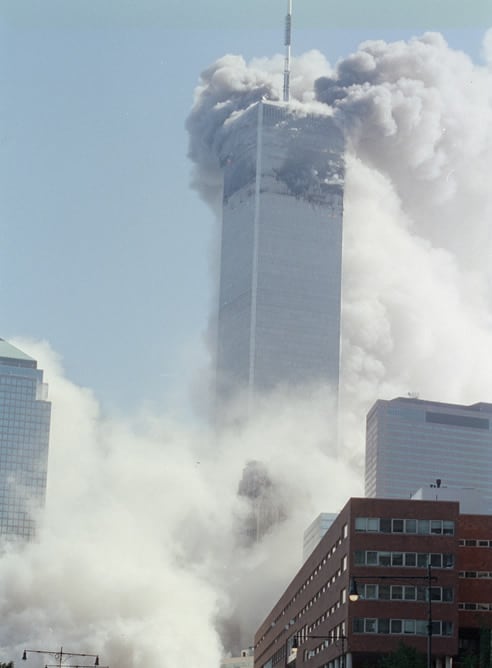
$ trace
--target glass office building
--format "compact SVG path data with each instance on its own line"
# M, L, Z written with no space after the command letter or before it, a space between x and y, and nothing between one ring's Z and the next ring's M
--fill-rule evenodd
M329 384L337 388L339 376L341 265L344 174L343 136L331 117L296 111L282 103L258 102L233 121L234 128L223 142L219 150L224 176L223 211L218 319L217 369L219 398L229 397L238 389L247 389L253 394L280 385L292 387L311 383Z
M448 488L475 489L485 501L484 508L487 513L492 513L492 404L478 403L470 406L426 401L415 398L396 398L390 401L378 400L367 415L366 430L365 494L370 497L408 498L421 488L444 486Z
M37 361L0 338L0 539L30 539L34 537L36 515L45 503L51 406L47 399L47 387L43 382L43 371L37 368Z

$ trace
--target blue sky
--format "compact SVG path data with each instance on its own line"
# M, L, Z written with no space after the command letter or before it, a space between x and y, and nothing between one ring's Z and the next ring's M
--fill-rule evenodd
M77 383L92 388L107 410L127 410L149 400L162 408L185 399L187 382L207 360L203 341L213 294L211 262L215 224L212 214L189 186L191 166L187 158L187 137L184 126L200 71L224 53L241 53L246 59L282 52L284 0L237 2L126 1L2 0L0 7L0 86L0 304L3 339L21 336L47 340L62 357L69 378ZM452 47L465 50L479 63L481 38L492 22L491 3L477 0L466 4L447 0L406 3L372 2L357 0L338 4L319 0L294 1L293 55L317 47L332 63L356 48L360 41L371 38L404 39L427 30L441 30Z

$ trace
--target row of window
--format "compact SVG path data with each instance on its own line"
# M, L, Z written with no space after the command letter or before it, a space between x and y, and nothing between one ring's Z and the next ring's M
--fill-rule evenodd
M355 618L353 621L353 633L378 634L428 635L428 620L373 618ZM448 621L433 620L432 625L432 635L439 636L453 636L453 623Z
M492 579L492 571L459 571L459 578L471 578L488 579Z
M363 517L357 517L355 520L355 530L358 532L411 534L428 535L454 535L455 527L455 522L450 520L414 519L397 519L385 518Z
M429 564L434 568L452 568L454 565L454 555L451 553L428 553L400 552L361 550L356 550L354 556L354 561L355 565L377 566L385 566L421 568L427 568Z
M459 547L483 547L487 548L492 547L492 540L482 539L459 539Z
M457 604L460 610L466 610L487 611L492 611L492 603L481 603L466 602Z
M299 612L298 618L301 618L323 594L333 586L337 579L347 568L347 557L345 554L341 562L341 566L325 583L314 595ZM330 615L341 604L338 601L329 612ZM342 590L342 597L344 594L345 590ZM345 599L340 602L344 603Z
M372 600L387 600L410 601L428 601L428 588L424 586L402 585L366 584L358 585L359 593L363 599ZM431 601L452 602L454 598L453 588L449 587L430 587Z
M347 538L348 534L348 528L346 524L342 528L342 532L329 551L313 571L306 579L284 610L279 613L272 624L272 626L278 622L286 612L289 606L294 603L297 597L310 586L311 583L320 572L327 562L331 560L341 545L343 540ZM330 582L333 583L338 576L347 568L347 559L346 554L342 559L339 567L328 581L322 591L324 591L330 586ZM309 607L309 602L305 607L305 608Z

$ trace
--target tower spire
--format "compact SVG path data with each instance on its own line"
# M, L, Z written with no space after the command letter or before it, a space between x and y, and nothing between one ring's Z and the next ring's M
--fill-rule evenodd
M290 97L290 66L291 44L291 33L292 11L292 0L287 0L287 12L285 20L285 37L284 41L285 49L284 72L283 89L283 98L284 102L288 102Z

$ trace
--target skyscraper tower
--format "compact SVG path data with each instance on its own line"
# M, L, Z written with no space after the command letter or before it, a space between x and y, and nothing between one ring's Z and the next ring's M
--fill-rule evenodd
M234 395L237 390L247 391L250 397L278 386L294 387L314 383L328 384L337 390L339 376L341 267L344 172L344 143L342 134L330 116L312 113L293 104L259 101L239 116L221 147L220 156L224 177L217 350L218 394L219 401Z
M483 497L487 511L492 514L492 404L478 403L471 405L450 404L413 398L402 397L391 400L378 400L367 414L365 480L365 494L370 497L408 498L418 490L427 487L437 480L452 488L473 488Z
M47 387L43 382L43 371L37 368L37 361L0 338L0 539L31 539L35 534L35 513L44 506L46 491L48 450L50 425L51 405L46 399Z

